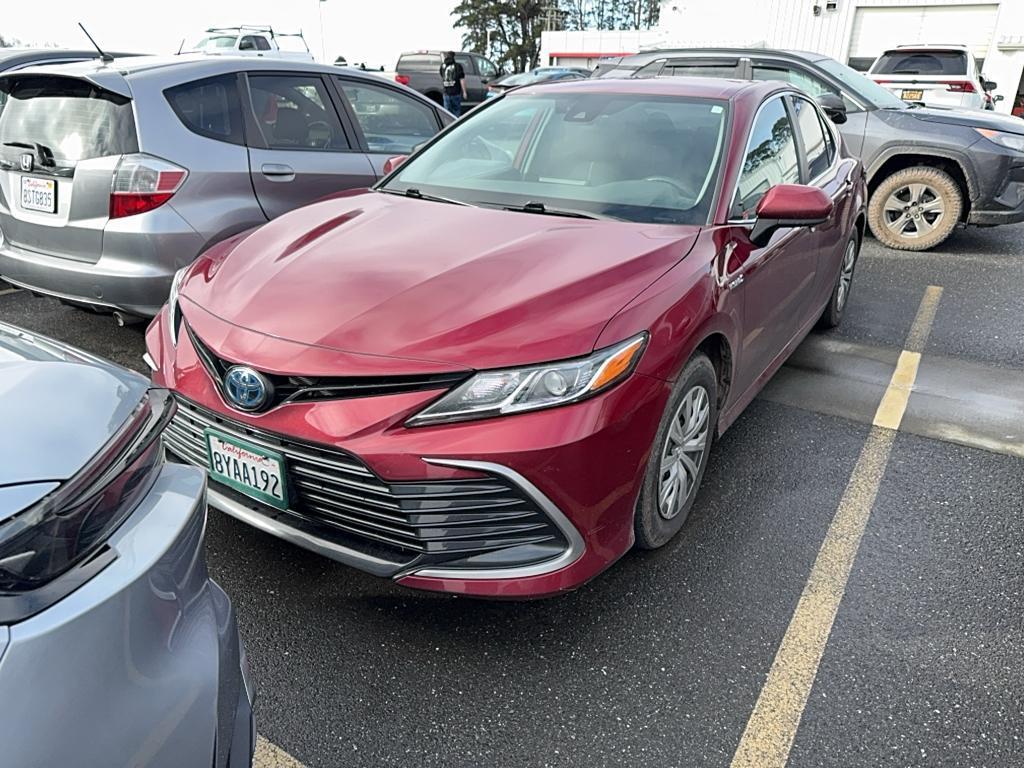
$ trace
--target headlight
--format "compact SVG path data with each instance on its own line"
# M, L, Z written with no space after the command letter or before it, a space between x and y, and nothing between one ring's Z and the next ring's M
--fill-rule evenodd
M989 129L979 128L973 129L981 135L991 141L1001 146L1020 152L1024 152L1024 135L1002 132Z
M647 333L642 333L614 346L600 350L585 358L543 365L478 373L451 392L410 418L405 425L410 427L475 419L518 413L574 403L602 392L627 378L635 368L647 343Z
M173 277L167 304L168 308L168 326L170 338L173 346L177 345L178 337L182 318L179 306L179 291L187 272L190 267L186 266L177 271Z

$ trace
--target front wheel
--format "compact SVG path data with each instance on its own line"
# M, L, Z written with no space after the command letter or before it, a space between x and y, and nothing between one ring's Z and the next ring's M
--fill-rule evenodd
M681 529L690 512L705 471L717 421L717 378L714 367L704 354L698 353L687 363L676 383L657 432L637 506L634 524L637 547L653 549L663 546Z
M950 175L936 168L917 166L897 171L882 181L872 194L868 209L868 221L872 234L886 246L899 250L921 251L933 248L946 240L959 222L963 207L963 198L960 188Z

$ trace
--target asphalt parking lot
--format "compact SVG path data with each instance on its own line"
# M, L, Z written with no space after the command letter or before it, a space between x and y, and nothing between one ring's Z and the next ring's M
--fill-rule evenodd
M693 514L679 537L659 552L632 552L604 575L571 595L530 603L487 602L411 592L322 559L213 512L208 530L209 566L235 603L259 689L258 720L263 765L354 766L745 766L786 764L793 766L1018 766L1024 764L1024 304L1024 226L961 232L931 254L896 253L868 240L862 253L847 317L838 332L813 334L717 446ZM119 328L111 321L0 286L0 318L51 335L142 371L143 327Z

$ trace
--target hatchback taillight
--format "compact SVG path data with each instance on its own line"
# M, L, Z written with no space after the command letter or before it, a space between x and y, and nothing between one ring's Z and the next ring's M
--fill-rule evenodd
M186 169L159 158L143 154L131 154L123 157L119 163L114 175L110 197L109 214L110 218L119 218L139 214L156 208L168 201L180 188L188 174Z
M403 85L409 85L410 80L409 76L398 74L400 75L395 75L395 81Z
M947 91L958 93L975 93L976 91L973 83L968 80L963 81L956 81L946 82Z

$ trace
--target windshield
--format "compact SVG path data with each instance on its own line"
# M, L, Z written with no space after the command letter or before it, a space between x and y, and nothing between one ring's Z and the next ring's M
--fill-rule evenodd
M849 67L827 57L814 63L846 86L854 95L867 100L879 108L886 109L907 109L908 105L890 91Z
M196 45L194 50L209 50L230 48L234 47L237 36L229 35L217 35L202 38Z
M543 94L515 93L461 121L429 148L406 163L382 190L428 194L472 205L542 208L550 212L560 209L637 222L680 224L706 224L722 159L728 105L723 101L661 96L547 91Z
M873 74L915 75L934 76L963 76L967 74L967 56L963 51L913 50L895 50L887 52L880 57L871 70Z

